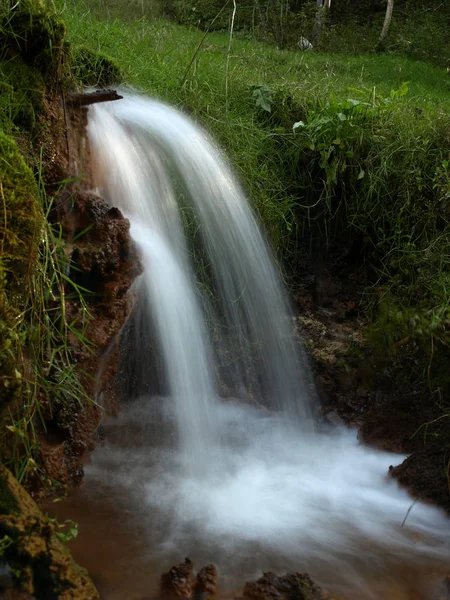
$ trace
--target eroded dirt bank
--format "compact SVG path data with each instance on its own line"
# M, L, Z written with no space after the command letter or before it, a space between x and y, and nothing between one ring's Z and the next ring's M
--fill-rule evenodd
M366 444L388 451L410 455L401 464L391 465L390 474L398 479L400 484L407 487L414 498L432 502L450 512L450 426L447 400L427 385L424 370L424 357L416 345L406 338L395 353L382 352L367 337L368 323L363 310L363 290L367 284L357 263L331 256L322 260L319 268L312 268L313 260L305 258L299 269L301 276L296 282L297 292L295 299L298 314L296 328L307 348L315 375L316 384L321 403L320 412L328 422L357 428L359 437Z
M8 254L2 258L0 317L1 332L9 335L8 347L0 343L2 367L6 353L14 349L13 375L17 383L11 387L9 373L2 372L0 390L1 460L13 470L36 500L50 493L59 495L81 481L85 454L95 447L99 423L104 416L119 411L113 384L118 368L118 334L131 310L132 296L127 292L141 268L138 256L129 234L129 223L120 212L91 191L90 152L86 138L87 108L76 92L72 69L72 51L65 38L65 26L53 10L39 0L24 0L17 3L5 2L0 9L1 42L0 58L8 78L1 83L5 101L15 107L9 119L2 114L0 125L11 148L26 159L0 169L4 216L0 235L3 250L12 238L20 252L29 254L20 281L14 271L15 264ZM86 572L74 562L64 543L67 539L57 523L42 514L25 490L5 467L0 465L0 596L11 597L95 599L99 597ZM31 234L24 229L13 204L21 189L21 177L27 177L27 195L39 216ZM33 322L34 338L26 328L29 318L27 304L37 293L37 280L43 300L40 326ZM40 353L29 351L27 345L47 339ZM61 370L56 357L63 353L65 369ZM75 385L64 387L64 380L73 378ZM13 328L22 322L26 325L17 334ZM57 271L63 265L63 270L53 279L47 275ZM55 336L45 338L51 326ZM45 378L45 385L40 382L37 374ZM43 364L34 364L37 355Z

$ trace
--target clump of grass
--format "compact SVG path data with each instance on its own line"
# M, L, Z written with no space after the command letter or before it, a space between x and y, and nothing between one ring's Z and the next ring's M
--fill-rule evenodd
M64 22L41 0L5 0L0 9L0 29L2 33L2 46L0 50L0 58L4 59L19 54L26 64L34 66L40 71L48 74L55 71L62 49L66 32Z
M72 75L78 84L95 87L103 87L121 83L124 78L122 71L110 57L98 52L94 52L88 48L83 46L71 48L70 64Z
M48 422L62 409L75 405L82 407L91 401L84 390L81 380L83 373L79 371L73 361L72 350L74 342L84 347L88 353L94 350L85 335L90 316L85 297L87 290L80 289L69 277L69 261L60 227L51 225L48 218L52 207L52 199L48 199L42 187L39 194L41 203L42 227L36 260L29 272L21 301L16 303L14 324L9 324L15 342L14 346L13 363L15 372L20 381L20 396L9 403L3 414L4 433L0 435L0 444L3 462L11 468L20 482L36 477L45 485L53 485L39 464L39 437L46 434ZM80 306L77 319L69 320L66 311L66 301L76 301Z

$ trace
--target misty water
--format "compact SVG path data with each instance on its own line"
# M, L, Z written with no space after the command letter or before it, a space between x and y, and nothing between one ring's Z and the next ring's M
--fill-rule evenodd
M188 555L199 568L211 562L218 566L222 592L227 596L264 570L307 572L322 585L345 598L427 598L428 585L443 573L448 562L450 522L440 510L412 500L388 475L389 465L400 463L403 457L379 452L359 444L353 431L316 424L314 418L315 392L301 345L293 338L291 309L268 247L246 199L225 159L206 133L183 114L159 102L126 93L121 101L91 108L88 131L95 159L98 189L109 203L119 207L130 220L131 234L140 249L144 272L133 289L139 302L123 360L133 363L134 376L120 417L106 421L106 444L94 453L86 471L84 488L70 500L70 516L80 522L81 534L74 547L77 558L90 569L107 599L155 597L158 592L158 575ZM148 344L159 357L159 370L148 359ZM193 217L197 230L193 237L185 215ZM100 559L99 539L109 547ZM197 270L200 263L206 265L201 277Z

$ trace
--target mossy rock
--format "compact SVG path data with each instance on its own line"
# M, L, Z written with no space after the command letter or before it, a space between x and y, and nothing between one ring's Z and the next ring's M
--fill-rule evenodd
M77 83L87 86L102 87L122 82L124 78L121 70L112 59L104 54L93 51L86 47L82 46L71 49L70 62L72 73Z
M57 66L63 47L66 31L64 23L51 10L42 0L3 0L0 10L0 29L3 39L3 45L0 49L2 58L9 58L20 55L26 63L37 68L43 73L47 74Z
M0 540L6 536L10 543L2 550L2 559L8 564L13 577L13 584L16 589L29 594L38 600L98 600L99 596L86 571L75 562L66 546L57 535L57 524L43 515L27 492L4 466L0 465Z
M44 80L42 74L36 69L27 65L19 56L13 59L0 62L0 114L7 115L7 119L16 126L21 127L27 130L31 130L35 124L37 115L43 110L44 102Z
M19 400L22 388L22 374L17 369L17 362L18 362L16 350L18 336L14 330L14 322L11 316L11 312L8 308L4 294L0 292L0 415L7 406L16 401ZM2 499L0 494L0 513ZM4 425L1 420L0 425Z
M43 218L38 198L38 191L32 171L26 164L14 140L0 131L0 190L3 207L3 214L0 224L1 270L3 274L3 285L11 294L23 291L24 281L37 260L39 236L42 228Z
M0 220L0 397L0 413L7 404L18 398L22 384L22 380L18 365L19 361L16 351L18 336L16 329L17 317L27 289L29 276L37 263L39 235L42 227L43 219L38 198L38 193L33 174L26 164L14 140L0 131L0 202L2 218Z

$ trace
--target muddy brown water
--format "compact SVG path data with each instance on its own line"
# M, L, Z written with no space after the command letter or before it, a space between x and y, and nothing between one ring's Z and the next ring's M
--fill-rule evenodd
M297 555L289 537L282 552L258 542L257 538L240 540L237 532L238 543L234 544L232 539L224 541L225 536L212 536L207 524L208 516L204 515L206 527L190 531L188 526L181 537L174 534L184 509L183 505L167 504L167 495L161 494L161 503L148 505L147 496L152 482L163 481L168 467L162 455L173 443L174 427L157 416L134 410L105 424L107 444L95 451L86 464L86 475L82 486L67 499L44 507L45 511L60 522L70 519L79 524L79 535L69 544L76 560L88 570L104 600L137 600L158 599L160 575L189 556L197 571L208 563L216 564L219 574L220 597L228 600L241 592L245 581L257 579L264 571L271 570L279 574L296 571L307 572L338 600L435 600L431 588L439 583L448 572L448 560L434 557L424 557L421 561L380 546L374 550L372 541L349 523L346 531L352 550L348 552L334 547L335 542L330 528L330 558L325 552L319 555L312 549L308 556L308 545ZM202 494L208 491L194 488L192 494ZM415 542L415 533L411 532L411 547ZM198 514L200 525L203 515Z

